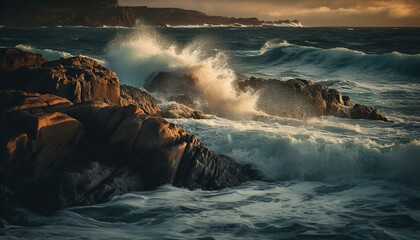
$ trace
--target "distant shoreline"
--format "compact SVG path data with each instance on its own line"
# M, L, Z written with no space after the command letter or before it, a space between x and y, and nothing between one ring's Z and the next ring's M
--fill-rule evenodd
M275 26L301 27L303 25L297 20L262 21L257 18L238 18L219 16L210 16L204 13L198 11L175 8L150 8L145 6L135 7L127 7L119 6L118 0L105 0L100 2L93 0L77 0L73 1L65 0L58 2L50 0L40 1L42 0L25 0L19 1L9 0L5 0L2 5L0 17L0 24L9 27L41 27L70 26L100 27L105 26L114 27L118 26L125 27L134 27L139 20L155 26L164 26L173 27L188 26L207 27L232 26L243 27L268 25Z

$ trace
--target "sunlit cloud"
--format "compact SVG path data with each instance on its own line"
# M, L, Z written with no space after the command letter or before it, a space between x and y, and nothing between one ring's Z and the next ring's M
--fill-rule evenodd
M238 17L257 17L264 20L297 19L314 26L350 25L357 26L420 26L420 0L260 0L256 1L248 0L174 0L162 0L158 1L150 0L120 0L120 4L137 5L146 5L152 7L175 7L193 9L204 12L211 15L220 15Z

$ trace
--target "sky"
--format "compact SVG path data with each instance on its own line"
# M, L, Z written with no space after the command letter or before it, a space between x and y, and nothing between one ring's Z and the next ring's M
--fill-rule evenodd
M232 17L257 17L261 20L271 20L296 19L302 22L303 26L390 26L394 27L411 26L420 27L420 0L253 0L150 0L119 0L120 6L173 7L187 9L197 10L205 13L209 15L216 15Z

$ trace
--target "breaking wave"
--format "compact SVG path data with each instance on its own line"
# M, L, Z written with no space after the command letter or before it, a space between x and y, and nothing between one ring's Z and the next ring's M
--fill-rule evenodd
M413 77L420 77L420 54L413 55L403 54L398 52L394 52L382 54L366 54L363 52L340 47L325 49L313 47L296 45L280 39L275 39L267 41L258 53L254 55L244 57L243 61L249 64L252 63L259 65L267 66L290 65L302 67L311 66L319 67L328 71L351 70L356 70L364 72L373 72L387 74L400 74Z
M372 128L364 126L364 121L360 121L360 125L353 122L357 120L340 120L332 117L316 118L304 121L290 119L274 118L269 122L244 121L240 122L215 117L207 120L200 120L170 119L176 123L197 136L206 146L215 151L229 156L239 162L251 164L262 173L263 177L268 180L297 181L338 181L352 179L377 179L397 181L416 185L420 185L420 177L416 170L420 168L420 162L417 158L420 154L420 139L407 142L397 142L383 141L370 137L374 135L380 135L391 134L389 129L380 127ZM378 123L384 126L388 123Z
M257 112L254 108L257 97L247 93L238 94L233 87L232 84L236 77L235 73L229 66L228 59L226 55L221 52L213 51L209 39L197 39L183 46L173 42L167 39L152 28L147 26L138 26L134 31L127 35L119 35L115 40L111 42L107 49L107 62L109 67L116 72L122 83L138 87L146 87L151 78L156 74L160 72L174 72L191 74L194 78L198 80L197 84L199 88L206 105L211 111L224 116L233 117L241 117Z
M62 57L66 58L71 57L73 57L73 55L67 52L54 50L50 49L38 49L28 45L19 44L15 46L15 47L21 50L44 55L44 56L48 61L55 60L56 60Z

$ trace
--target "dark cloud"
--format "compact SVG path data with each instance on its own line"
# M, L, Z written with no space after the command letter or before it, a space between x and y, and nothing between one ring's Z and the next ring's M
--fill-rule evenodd
M305 26L416 26L420 27L420 0L258 0L254 1L248 0L161 0L120 0L120 5L129 5L134 6L145 5L151 7L175 7L188 9L192 9L204 12L210 15L220 15L238 17L250 17L254 16L264 20L293 19L299 19Z

